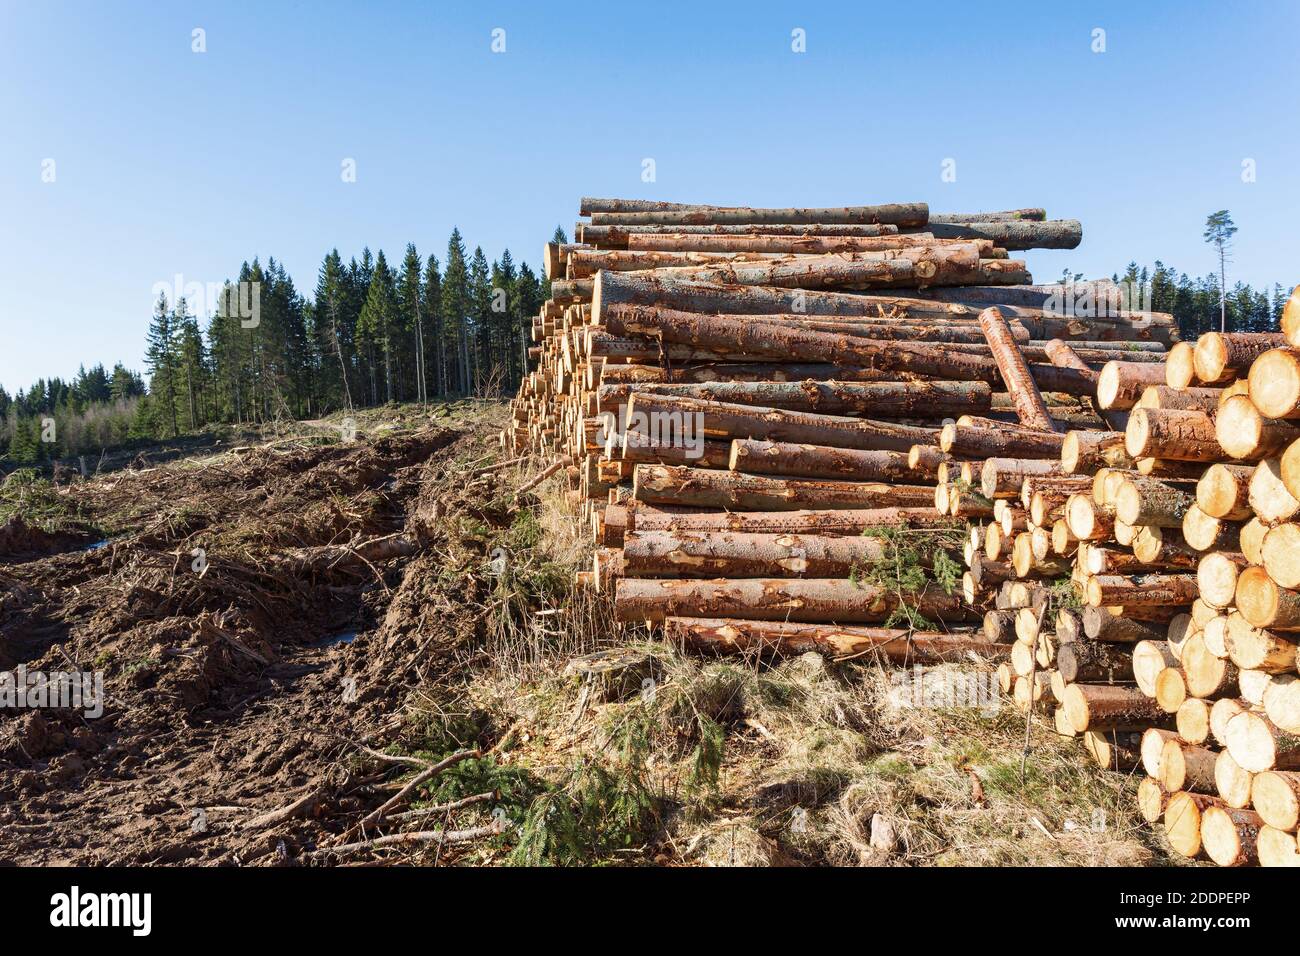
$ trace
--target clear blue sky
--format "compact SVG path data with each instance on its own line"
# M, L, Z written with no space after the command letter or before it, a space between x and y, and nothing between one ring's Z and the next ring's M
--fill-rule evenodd
M1037 205L1084 222L1084 244L1076 251L1027 253L1035 278L1051 282L1066 266L1093 276L1157 258L1195 275L1214 267L1201 235L1206 214L1227 207L1240 228L1231 277L1258 284L1299 282L1300 139L1295 51L1300 3L1274 3L615 3L35 2L0 1L0 382L12 391L43 375L73 375L79 363L123 361L139 369L154 284L182 273L187 281L220 282L254 255L277 257L308 293L323 254L335 245L348 257L367 245L396 257L408 240L442 257L453 224L493 259L505 248L534 265L557 222L571 229L581 194L753 205L828 205L925 200L938 212ZM641 160L656 159L657 182L641 182ZM491 53L491 30L506 30L506 53ZM792 29L806 30L807 53L791 52ZM207 53L190 51L195 27L206 30ZM358 181L342 183L339 164L352 157ZM956 159L956 183L939 178L944 158ZM1256 160L1257 182L1241 182L1244 158ZM1091 51L1097 27L1105 30L1106 53ZM41 182L45 159L55 160L55 182Z

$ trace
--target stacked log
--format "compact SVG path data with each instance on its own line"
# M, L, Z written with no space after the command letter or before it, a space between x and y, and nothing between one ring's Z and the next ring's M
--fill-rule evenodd
M1084 740L1092 756L1113 769L1145 771L1137 793L1140 813L1161 826L1175 852L1224 865L1296 865L1300 796L1300 677L1296 672L1300 614L1300 401L1300 341L1300 288L1288 305L1293 334L1212 333L1169 351L1163 379L1145 363L1113 362L1098 375L1097 400L1103 410L1129 412L1122 443L1111 434L1067 433L1059 472L1092 479L1088 489L1071 495L1052 543L1073 551L1072 578L1082 609L1058 614L1054 649L1039 649L1061 708L1056 723L1064 733L1104 734ZM995 552L1004 538L993 533Z

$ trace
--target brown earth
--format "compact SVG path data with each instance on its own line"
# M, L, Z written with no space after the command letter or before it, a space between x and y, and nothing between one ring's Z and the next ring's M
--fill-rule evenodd
M9 864L281 863L306 861L311 850L338 843L365 815L396 793L429 742L427 706L451 656L469 651L484 635L483 574L489 530L511 523L506 471L475 475L494 455L493 411L421 420L390 435L351 442L291 439L79 481L56 492L81 533L47 532L15 516L0 529L0 668L47 672L103 671L106 702L98 718L73 710L0 708L0 856ZM462 747L489 747L501 730L484 715L456 723ZM394 558L355 547L378 538L409 546Z

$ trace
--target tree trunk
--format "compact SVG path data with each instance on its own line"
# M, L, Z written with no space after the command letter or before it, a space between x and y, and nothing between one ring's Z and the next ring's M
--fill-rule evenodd
M1128 731L1143 730L1157 724L1169 725L1169 718L1154 701L1135 687L1121 685L1073 683L1068 686L1062 703L1071 726L1079 733L1090 730L1109 731Z
M1000 311L994 306L980 313L980 324L1005 386L1013 401L1021 423L1045 432L1052 432L1055 426L1017 343Z
M1133 577L1102 575L1092 577L1088 583L1087 592L1088 603L1094 607L1123 606L1127 607L1168 606L1180 606L1190 604L1197 596L1196 578L1195 574L1146 574Z
M1130 415L1125 435L1126 450L1134 458L1174 459L1178 461L1213 462L1223 455L1215 431L1215 420L1204 412L1148 409L1136 409Z
M968 661L971 652L986 658L1001 659L1009 653L1008 645L989 641L976 634L911 631L902 629L713 618L670 617L665 620L665 640L723 653L755 653L787 656L815 652L837 658L874 654L901 665Z
M714 511L704 512L693 510L674 513L633 502L628 507L628 531L723 531L782 534L861 535L866 529L874 527L948 527L952 520L931 508L902 508L744 512Z
M748 439L734 439L730 447L729 467L733 471L786 477L827 478L860 481L882 481L911 482L934 477L935 467L927 468L921 461L916 468L910 466L910 454L893 451L847 449L834 447Z
M808 508L849 509L896 507L923 507L933 502L933 489L929 487L860 482L824 481L809 479L782 479L677 466L643 464L636 467L633 480L633 496L640 502L746 510L794 511Z
M1054 432L1038 432L1014 429L1003 429L947 424L940 432L939 443L941 450L954 456L977 459L993 457L1006 458L1059 458L1064 437Z
M929 214L926 203L908 203L850 207L811 208L709 207L629 210L614 212L591 212L592 225L708 225L824 224L890 224L902 227L920 227L925 225Z
M949 622L976 620L979 615L964 606L959 594L947 595L935 586L919 592L900 592L896 589L859 584L843 579L748 579L703 581L623 578L618 581L615 603L615 617L624 622L643 621L658 623L669 617L722 617L814 623L876 623L884 621L905 605L930 620Z
M627 533L623 544L624 573L627 577L732 578L780 577L819 578L849 577L854 570L881 561L887 550L883 539L866 536L831 536L721 532L653 531Z
M775 408L797 411L850 416L869 415L874 418L934 419L988 411L991 404L991 389L985 382L899 382L853 383L808 380L797 382L714 382L710 383L601 385L597 392L598 411L611 411L626 403L631 392L695 399L700 401Z

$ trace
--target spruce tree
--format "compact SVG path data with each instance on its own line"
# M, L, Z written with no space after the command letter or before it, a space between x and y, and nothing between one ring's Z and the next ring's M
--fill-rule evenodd
M151 374L150 391L158 396L162 406L162 419L170 424L172 438L178 434L178 423L176 411L176 367L177 337L173 322L173 315L169 310L165 294L160 294L147 336L146 362Z
M455 371L452 377L460 394L468 394L470 389L468 324L471 305L469 282L464 243L458 228L454 228L449 240L446 266L442 276L441 291L443 318L448 351L454 351L456 358L451 364Z

